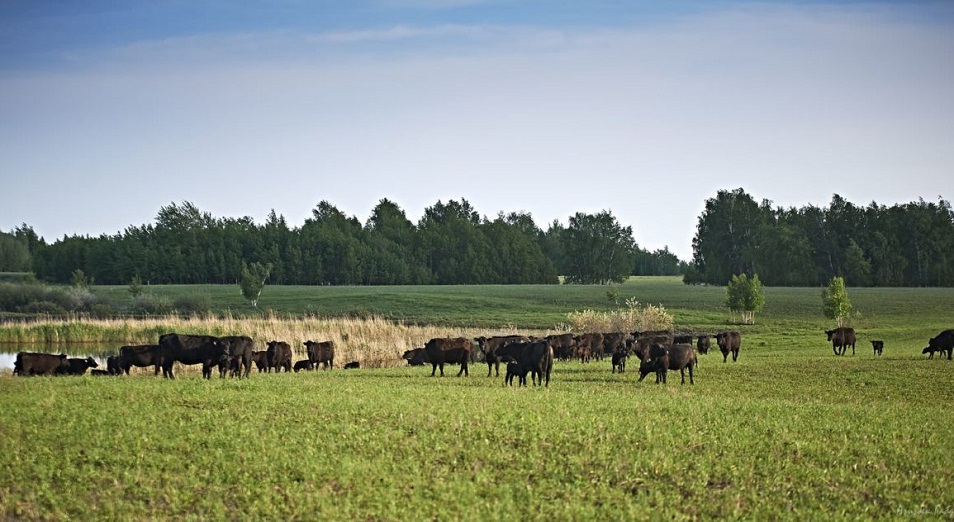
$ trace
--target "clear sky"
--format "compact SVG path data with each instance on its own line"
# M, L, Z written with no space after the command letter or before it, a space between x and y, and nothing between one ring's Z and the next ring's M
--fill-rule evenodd
M835 192L858 205L951 199L954 186L954 2L699 1L393 0L299 1L90 0L82 2L0 0L0 231L27 223L50 242L68 235L116 234L130 225L152 224L160 206L188 201L218 217L250 216L261 224L271 208L299 227L322 199L364 222L382 197L396 202L414 222L435 202L464 198L490 219L502 211L529 211L541 228L579 212L611 211L623 225L632 226L638 245L651 250L665 246L685 260L691 258L691 240L705 200L721 189L739 188L781 206L826 206Z

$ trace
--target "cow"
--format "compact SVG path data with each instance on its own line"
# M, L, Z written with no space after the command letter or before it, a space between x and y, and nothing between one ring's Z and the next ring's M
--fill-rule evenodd
M58 367L56 371L56 375L84 375L89 368L96 368L100 365L91 357L84 358L67 358L67 365Z
M612 354L612 367L613 365L612 373L617 373L615 372L623 373L625 369L626 360L629 354L628 349L622 348Z
M273 368L277 374L283 369L287 372L292 372L292 353L290 345L286 342L280 341L271 341L267 343L267 367L269 373Z
M253 352L252 356L252 360L257 368L258 372L265 372L268 370L267 351L265 350Z
M505 386L513 386L512 381L516 376L518 379L518 385L526 385L526 371L524 371L521 364L515 361L511 361L507 363L505 379L504 382Z
M309 359L303 359L294 363L293 369L296 373L300 371L305 370L310 371L314 369L314 366Z
M835 355L845 355L849 345L852 349L852 355L855 355L855 350L856 338L854 329L849 327L840 327L835 329L825 331L828 341L832 343L833 350Z
M158 376L160 371L161 363L159 345L133 345L121 347L118 364L121 371L129 376L129 371L132 366L143 367L154 366L154 375Z
M572 333L567 333L563 334L555 334L546 336L545 339L549 344L553 351L555 357L561 360L567 360L573 357L573 352L576 347L576 340Z
M883 344L884 346L883 340L870 340L873 347L874 355L881 356L883 352Z
M730 351L732 354L733 362L736 362L741 344L741 334L737 331L727 331L716 334L715 337L716 341L724 358L724 364L727 360Z
M434 338L430 340L425 344L424 349L427 355L429 361L432 365L432 375L434 377L439 366L442 377L444 374L444 364L460 364L461 368L457 376L465 375L469 377L468 363L472 349L472 342L466 338L458 337L460 338Z
M537 341L513 343L500 348L498 352L501 356L508 357L517 362L520 366L522 372L531 374L531 379L534 385L544 385L544 380L548 388L554 359L553 348L546 339ZM525 385L525 376L522 381Z
M315 342L310 340L304 342L309 359L316 369L321 365L323 369L329 369L333 367L333 362L335 349L335 345L333 341L329 341Z
M159 354L164 377L174 379L173 365L176 361L186 365L202 364L202 372L203 378L210 379L212 374L212 368L218 366L224 361L228 361L228 346L222 340L217 337L206 335L189 335L173 333L161 335L159 341Z
M123 372L120 363L120 356L109 356L106 360L106 372L111 375L121 375Z
M227 345L229 361L228 366L232 371L232 376L240 378L244 377L248 378L251 369L255 347L254 341L249 336L226 336L219 339ZM221 377L225 377L223 368L220 366Z
M699 335L696 346L698 353L703 354L707 354L711 346L711 341L709 335Z
M361 364L357 361L350 361L344 365L344 369L359 369Z
M690 384L694 384L693 369L697 363L697 357L691 344L675 344L670 347L665 347L658 345L653 347L654 358L644 361L640 366L640 382L651 372L656 372L658 382L666 383L666 372L670 370L680 370L682 378L682 384L685 384L685 370L688 369L690 380ZM656 346L662 348L662 352L657 351Z
M673 337L672 344L692 344L692 335L680 335Z
M111 373L107 370L92 369L91 371L91 375L94 376L110 376L119 375Z
M583 333L577 340L577 352L581 363L586 363L590 362L591 358L601 358L604 335L598 332Z
M641 361L645 361L650 357L650 353L654 345L669 346L672 344L672 337L664 333L654 332L648 332L636 336L635 345L633 352Z
M628 343L632 338L632 334L627 332L615 332L613 333L607 333L603 334L603 343L599 350L594 345L593 350L593 356L599 360L602 360L603 356L607 354L613 354L620 350L625 349Z
M931 353L929 358L933 358L935 352L947 352L948 360L952 360L952 352L954 352L954 330L945 330L935 337L930 339L928 347L923 350L922 353Z
M501 359L496 353L497 349L508 344L515 342L526 342L528 337L517 335L509 335L505 336L494 336L489 338L481 336L475 339L487 365L488 363L488 377L491 377L491 373L495 371L495 376L499 376L499 367Z
M411 350L405 351L401 358L407 361L409 366L422 366L429 362L426 351L422 348L417 348Z
M61 368L67 367L67 354L61 354L57 355L53 354L27 352L19 352L15 359L13 374L23 376L46 375L54 375Z

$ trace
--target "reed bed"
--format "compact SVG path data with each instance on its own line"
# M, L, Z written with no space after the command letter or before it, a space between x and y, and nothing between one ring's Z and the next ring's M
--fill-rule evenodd
M363 318L339 318L307 316L281 316L271 314L256 318L237 318L230 316L194 316L185 318L176 316L140 319L94 319L77 317L0 325L0 342L6 343L47 345L89 343L108 344L144 344L155 343L160 335L171 332L201 335L247 335L255 341L258 349L264 349L268 341L285 341L291 345L298 359L304 355L303 343L308 340L321 341L334 341L336 346L335 365L340 366L349 361L358 361L362 367L392 367L406 364L401 356L407 350L422 347L429 339L437 337L472 337L514 333L511 329L497 330L488 329L417 325L375 317ZM542 335L550 332L529 332Z

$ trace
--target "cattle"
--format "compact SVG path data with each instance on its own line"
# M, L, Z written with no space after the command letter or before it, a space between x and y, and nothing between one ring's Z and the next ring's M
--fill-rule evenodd
M680 370L682 378L682 384L685 384L685 370L688 369L690 380L690 384L694 384L693 369L697 363L697 358L694 350L691 344L675 344L670 347L664 347L658 345L666 354L661 356L654 345L653 351L657 356L649 360L643 362L640 366L640 382L648 373L656 372L658 382L666 383L666 371Z
M361 364L357 361L350 361L344 365L344 369L359 369Z
M603 334L603 343L601 348L599 351L595 346L593 349L593 356L602 361L602 357L607 354L613 354L622 349L626 349L627 343L633 338L631 333L615 332L613 333L607 333Z
M555 334L546 336L545 339L553 351L555 357L561 360L567 360L573 357L573 352L576 347L576 340L572 333L566 333L564 334ZM526 342L530 340L528 339L521 342Z
M673 337L672 344L692 344L692 335L680 335Z
M468 339L460 337L458 338L434 338L430 340L425 344L424 349L427 355L429 361L432 365L432 375L434 377L439 366L442 377L444 374L444 364L460 364L461 368L457 376L465 375L469 377L468 363L472 349L472 342Z
M267 372L268 368L267 351L265 350L253 352L252 356L252 360L256 367L259 372Z
M123 372L120 363L120 356L109 356L106 360L106 372L111 375L121 375Z
M724 363L727 362L728 355L731 351L734 363L737 359L741 344L741 334L737 331L727 331L725 332L721 332L715 335L716 341L724 358Z
M232 376L248 378L251 369L255 347L254 341L249 336L226 336L219 339L226 344L230 363L229 367L232 371ZM225 377L223 372L222 377Z
M314 369L314 366L309 359L304 359L298 361L294 363L294 367L293 368L296 373L300 371L305 370L310 371Z
M650 357L651 348L655 345L668 346L672 345L672 337L664 333L653 332L637 335L633 352L640 360L645 360Z
M512 382L515 376L518 378L518 385L526 385L526 371L524 371L522 365L514 360L507 363L505 379L504 382L505 386L512 386Z
M280 341L271 341L267 343L267 367L269 373L273 368L277 374L283 369L287 372L292 372L292 353L290 345L286 342Z
M58 375L84 375L89 368L96 368L100 365L91 357L87 357L85 358L68 358L66 366L61 366L57 368L56 373Z
M519 363L524 374L530 372L532 381L536 385L544 385L544 380L548 388L554 358L552 346L545 340L522 343L513 343L501 348L498 352L501 356L508 357ZM527 382L524 376L523 383Z
M874 355L881 356L883 352L883 340L870 340L873 347Z
M855 355L855 350L856 338L854 329L849 327L840 327L835 329L825 331L827 338L832 344L833 350L835 355L845 355L848 346L852 347L852 355Z
M333 362L335 350L335 345L333 341L329 341L315 342L310 340L303 343L305 347L310 361L316 369L321 365L323 369L329 369L333 367Z
M954 330L945 330L935 337L930 339L928 347L923 350L922 353L931 353L929 358L933 358L935 352L947 352L948 360L952 360L952 352L954 352Z
M107 370L92 369L91 371L91 375L94 376L110 376L119 375L111 373Z
M706 335L699 335L696 346L698 353L703 354L707 354L711 346L710 336Z
M581 363L589 363L591 358L601 358L604 338L604 334L597 332L583 333L577 340L577 353Z
M501 359L496 353L497 349L508 344L515 342L526 342L528 337L517 335L509 335L505 336L494 336L489 338L481 336L475 339L487 365L488 363L488 377L491 377L491 373L494 372L495 376L499 376L499 366Z
M612 373L617 373L615 372L623 373L625 369L626 360L629 354L627 349L624 348L612 354Z
M218 338L206 335L189 335L173 333L161 335L159 341L159 354L164 377L174 380L173 366L176 361L186 365L202 364L202 372L203 378L210 379L212 374L212 369L228 359L228 346Z
M409 366L422 366L430 362L426 352L423 348L417 348L411 350L405 351L401 358L407 361Z
M121 347L118 364L123 373L129 376L129 371L132 366L143 367L154 366L154 375L158 376L161 366L161 362L159 345L132 345Z
M27 352L19 352L15 358L13 374L23 376L48 375L54 375L61 368L67 367L67 354L61 354L58 355L41 353Z

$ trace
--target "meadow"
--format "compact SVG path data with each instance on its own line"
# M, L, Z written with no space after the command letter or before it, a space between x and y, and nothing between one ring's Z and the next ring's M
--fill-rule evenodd
M675 317L677 330L741 329L744 341L738 362L723 363L721 353L700 354L694 385L680 385L678 372L664 385L639 380L633 361L625 374L612 374L609 362L557 362L549 389L504 387L503 377L487 378L485 365L473 364L469 377L430 377L430 368L393 366L285 374L253 374L249 380L202 379L192 372L170 382L143 372L124 378L0 378L0 519L205 519L268 518L405 520L410 519L798 519L950 518L954 516L951 386L954 363L920 355L928 337L951 325L954 289L848 289L859 316L854 321L860 335L856 356L834 357L822 330L832 325L821 316L820 289L766 289L766 308L754 325L734 325L721 304L722 288L686 287L670 279L635 280L618 288L621 296L664 305ZM470 287L466 287L421 289L420 319L406 325L408 344L433 333L555 329L571 310L611 307L604 287ZM404 289L315 289L317 297L297 296L298 308L351 293L365 296L367 308L381 306L376 291L413 301ZM885 356L874 357L868 339L885 339ZM518 303L536 301L539 312L523 316ZM426 306L435 306L438 326L426 325ZM198 317L195 329L217 324ZM468 312L488 323L466 323ZM232 319L235 330L253 319ZM504 301L514 308L494 309ZM1 330L29 325L1 325Z

